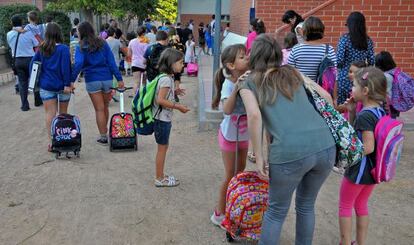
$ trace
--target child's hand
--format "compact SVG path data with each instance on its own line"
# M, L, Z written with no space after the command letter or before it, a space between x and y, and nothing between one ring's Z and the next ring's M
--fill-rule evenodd
M64 89L63 93L64 92L66 94L70 94L72 91L72 86L65 86Z
M124 89L124 82L123 81L119 81L118 84L118 88L122 89L123 87Z
M182 113L186 113L191 110L186 106L182 104L178 104L174 106Z
M353 97L349 98L348 98L344 104L343 104L348 111L353 112L356 110L356 103Z

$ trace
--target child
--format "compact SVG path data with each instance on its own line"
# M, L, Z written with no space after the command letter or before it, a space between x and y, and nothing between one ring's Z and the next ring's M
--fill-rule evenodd
M180 72L183 68L183 53L172 48L168 48L162 52L158 65L159 73L167 75L160 78L157 86L153 108L154 117L155 121L154 126L154 134L156 142L158 145L158 149L156 155L156 174L154 182L156 187L174 187L179 185L180 183L178 179L171 175L166 175L164 172L165 159L169 143L169 138L172 125L171 123L174 109L178 110L183 113L186 113L190 110L186 106L175 102L174 97L175 91L174 78L173 80L174 73Z
M188 40L185 45L186 45L185 60L185 66L189 63L194 63L195 61L194 57L195 55L195 42L193 40L193 35L189 33Z
M282 51L283 55L283 60L282 65L286 65L288 61L288 58L292 48L297 44L298 44L298 42L297 38L295 34L291 32L289 32L285 37L284 41L285 47Z
M145 52L148 46L149 40L145 36L145 26L139 26L137 32L137 37L129 42L128 49L128 55L132 57L132 73L135 81L134 86L134 94L139 88L141 80L141 76L143 78L142 82L147 81L144 74L146 69L146 65L144 57Z
M397 67L395 61L394 61L392 56L389 52L385 51L381 51L380 53L375 56L375 66L384 72L384 74L387 80L387 92L388 98L391 98L392 94L392 86L394 78L391 74L392 74L392 70L396 68ZM389 106L390 114L392 118L396 118L400 116L400 112L397 110L390 104ZM390 100L387 101L390 102Z
M221 149L225 172L225 176L219 190L219 198L218 203L211 217L211 222L216 225L220 226L225 216L226 194L229 182L234 175L235 161L235 152L238 151L238 158L237 169L239 173L245 169L248 146L247 119L245 116L240 119L239 128L237 128L237 121L239 117L245 114L244 107L240 99L236 100L238 92L238 85L236 82L239 77L247 71L248 67L248 58L245 46L241 44L237 44L227 47L223 52L221 58L223 67L216 72L215 79L217 94L212 104L212 108L218 108L221 101L224 113L225 114L218 133L218 141ZM239 138L238 149L236 149L236 139L237 129L239 132Z
M363 143L365 158L359 163L347 169L341 184L339 200L339 220L341 239L341 245L355 244L355 242L351 243L352 229L352 211L354 208L357 216L356 221L356 244L360 245L364 245L367 236L369 219L368 214L368 200L375 186L375 182L370 173L376 163L376 154L374 132L376 125L379 120L373 113L365 109L374 108L384 115L386 114L381 105L386 99L387 81L382 71L373 67L359 69L354 76L352 91L352 97L346 101L345 105L349 112L350 121L353 125ZM363 110L356 115L356 102L361 102L363 106Z
M71 66L71 60L69 47L61 43L63 42L61 29L59 25L55 23L49 23L46 28L45 41L40 46L39 50L32 59L31 65L32 67L34 61L41 61L42 63L39 81L40 91L40 96L43 101L46 115L46 129L48 133L49 141L51 141L50 129L51 121L56 115L58 110L57 107L59 104L59 113L66 113L71 95L70 94L73 88L73 83L70 82ZM51 144L49 142L48 146L48 151L51 152Z
M44 36L44 26L42 25L38 25L39 18L38 16L38 12L34 11L30 11L27 15L29 24L25 26L24 30L27 31L31 31L35 37L38 41L40 43L43 41L42 36Z
M124 58L124 67L126 75L127 76L132 76L132 72L131 68L132 64L132 56L130 55L128 55L128 48L129 42L135 38L136 38L136 36L135 32L129 32L131 33L127 33L126 39L127 43L125 45L121 43L121 53L123 54Z

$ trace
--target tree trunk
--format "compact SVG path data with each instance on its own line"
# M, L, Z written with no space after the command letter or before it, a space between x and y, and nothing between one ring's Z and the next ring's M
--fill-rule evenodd
M92 24L93 27L95 23L94 22L93 14L92 10L88 9L83 9L81 10L83 17L84 15L85 21L86 21Z

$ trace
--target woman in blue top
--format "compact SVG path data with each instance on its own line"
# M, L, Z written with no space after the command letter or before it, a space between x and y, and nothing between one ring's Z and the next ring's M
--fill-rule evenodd
M97 141L97 143L105 145L108 143L107 134L108 129L107 125L109 117L109 111L108 107L109 103L112 98L111 91L113 76L115 76L118 82L118 87L122 88L124 85L122 77L119 71L113 55L109 46L103 39L96 37L95 32L91 24L87 22L83 22L78 27L78 35L80 40L79 45L76 49L75 54L75 62L72 73L71 80L73 83L81 71L84 73L86 89L91 99L94 106L96 117L96 121L100 135Z
M348 73L352 62L359 61L365 61L368 66L374 65L374 46L373 42L367 34L366 27L365 18L363 14L359 12L352 12L347 19L346 25L348 28L349 32L341 36L337 48L338 87L337 96L334 101L337 99L337 104L340 105L344 103L350 94L352 86L352 81L349 80Z
M46 126L50 142L50 127L53 117L56 116L58 103L56 102L59 98L59 113L66 113L73 86L70 80L71 67L69 47L62 44L62 34L60 26L57 24L52 22L47 25L44 42L40 46L39 50L31 60L31 67L35 61L39 61L42 63L39 81L40 91L40 96L44 104L46 115ZM51 151L51 146L49 142L48 151Z

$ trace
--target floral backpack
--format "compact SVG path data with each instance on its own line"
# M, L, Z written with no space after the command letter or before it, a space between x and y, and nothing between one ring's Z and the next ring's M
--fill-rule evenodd
M227 239L230 241L236 237L254 240L259 240L260 236L263 214L267 208L268 198L268 182L259 178L258 174L255 172L246 171L248 172L243 172L232 178L229 184L226 197L226 201L225 218L222 224L227 230Z
M326 122L331 132L336 144L337 150L336 162L335 166L339 168L347 168L352 166L360 162L363 158L363 145L356 132L349 122L324 99L317 92L312 89L304 87L306 92L309 100L316 110L322 117Z
M393 107L400 112L404 112L409 110L414 107L414 79L407 74L401 71L399 67L394 69L386 72L392 76L393 76L392 92L391 101Z

